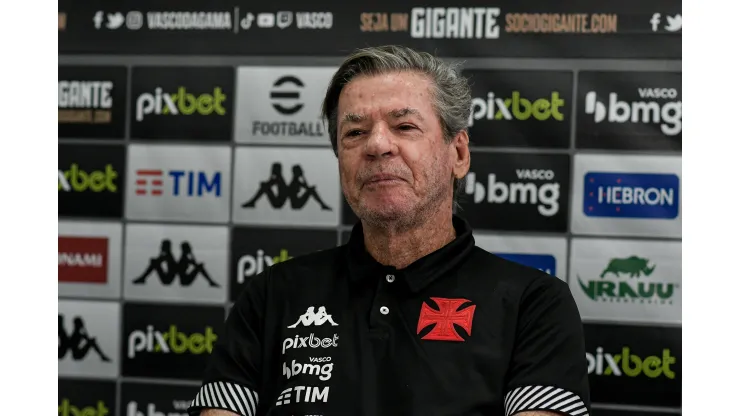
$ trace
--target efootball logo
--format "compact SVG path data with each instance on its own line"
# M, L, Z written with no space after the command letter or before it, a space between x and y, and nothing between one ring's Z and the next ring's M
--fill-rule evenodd
M679 189L679 177L674 174L635 173L595 172L589 172L585 174L584 183L583 211L586 216L593 217L660 219L673 219L678 216L680 200Z

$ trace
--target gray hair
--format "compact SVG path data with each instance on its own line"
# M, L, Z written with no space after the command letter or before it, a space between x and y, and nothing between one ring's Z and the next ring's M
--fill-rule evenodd
M447 144L461 131L467 131L471 105L471 94L468 80L461 75L459 63L446 62L426 52L419 52L405 46L388 45L358 49L345 59L330 81L322 107L322 116L328 122L328 131L333 151L337 156L338 102L342 89L354 78L361 75L379 75L384 73L400 71L413 71L421 73L429 77L433 85L432 89L433 105L441 125L444 140ZM455 179L453 185L453 207L460 209L456 198L464 185L464 180Z

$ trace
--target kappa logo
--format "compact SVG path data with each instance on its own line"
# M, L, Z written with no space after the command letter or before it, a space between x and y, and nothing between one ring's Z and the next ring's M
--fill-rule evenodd
M327 314L325 306L320 306L317 312L314 312L314 306L312 306L307 308L306 312L300 316L297 322L287 327L288 328L296 328L300 324L306 327L313 326L320 326L328 322L333 326L338 326L338 324L332 319L332 315Z
M422 330L433 324L433 328L429 333L422 337L423 340L450 341L454 341L463 342L464 340L456 331L453 324L459 325L470 337L472 330L472 322L476 306L472 305L460 310L458 310L462 304L472 301L465 299L453 299L433 297L430 299L438 305L439 310L435 310L425 302L422 305L417 327L417 334L421 333Z

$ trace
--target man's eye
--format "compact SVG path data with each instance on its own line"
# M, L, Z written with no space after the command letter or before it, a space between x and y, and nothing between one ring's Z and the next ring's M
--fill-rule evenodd
M414 128L414 126L410 125L402 125L398 127L401 130L410 130Z
M356 136L362 133L360 130L352 130L348 132L347 132L345 136L352 137L352 136Z

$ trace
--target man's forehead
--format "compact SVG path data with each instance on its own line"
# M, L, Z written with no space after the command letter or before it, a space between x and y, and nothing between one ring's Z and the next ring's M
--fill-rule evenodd
M342 120L349 122L359 122L367 120L374 114L379 114L388 118L392 118L415 117L424 120L422 113L419 109L412 107L399 107L397 108L383 109L379 111L364 111L360 109L352 111L345 111L342 115Z

